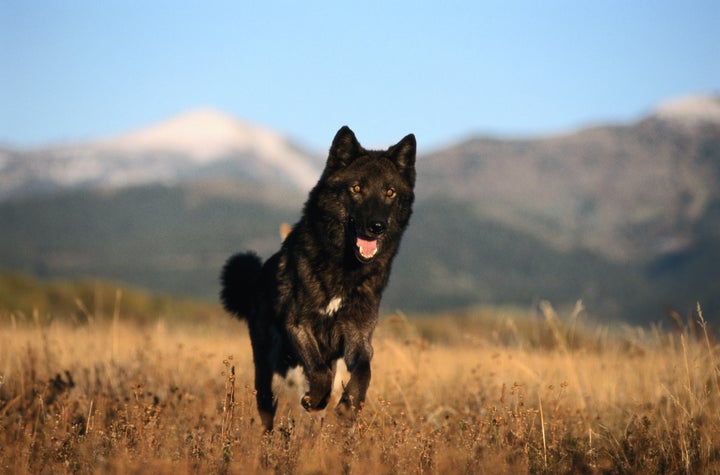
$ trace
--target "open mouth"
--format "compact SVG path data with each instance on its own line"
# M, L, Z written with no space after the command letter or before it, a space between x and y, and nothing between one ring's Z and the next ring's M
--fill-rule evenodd
M362 262L365 263L371 261L376 255L379 249L377 238L372 238L356 233L355 250L356 257Z

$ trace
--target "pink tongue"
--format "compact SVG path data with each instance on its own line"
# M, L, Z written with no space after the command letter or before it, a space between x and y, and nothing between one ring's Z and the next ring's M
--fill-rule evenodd
M374 256L377 251L377 240L368 240L358 236L356 242L358 248L361 255L366 258L370 258Z

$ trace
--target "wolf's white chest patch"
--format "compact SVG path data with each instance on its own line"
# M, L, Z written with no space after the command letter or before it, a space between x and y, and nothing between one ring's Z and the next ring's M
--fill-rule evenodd
M324 310L324 314L329 317L333 317L336 312L341 308L342 304L342 297L337 296L332 298Z

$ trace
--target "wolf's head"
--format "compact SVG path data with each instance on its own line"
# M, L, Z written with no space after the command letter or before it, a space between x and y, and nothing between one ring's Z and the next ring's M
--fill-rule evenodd
M361 146L350 128L344 126L337 132L331 147L323 176L313 192L317 198L317 208L312 210L316 213L331 244L342 247L345 254L352 254L360 263L368 263L382 256L392 258L397 250L400 238L409 221L414 195L416 144L414 135L410 134L386 150L379 151L367 150Z

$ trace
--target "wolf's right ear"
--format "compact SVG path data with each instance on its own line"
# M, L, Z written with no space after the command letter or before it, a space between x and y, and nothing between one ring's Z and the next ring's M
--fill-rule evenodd
M417 148L415 136L413 134L409 134L396 144L388 149L388 153L391 159L396 165L411 185L414 186L416 173L415 170L416 150Z
M352 130L347 126L343 126L336 134L331 146L327 162L327 167L335 169L347 166L359 153L361 147Z
M404 169L407 168L414 167L415 163L417 143L414 134L408 134L398 143L388 149L388 153L399 167Z

